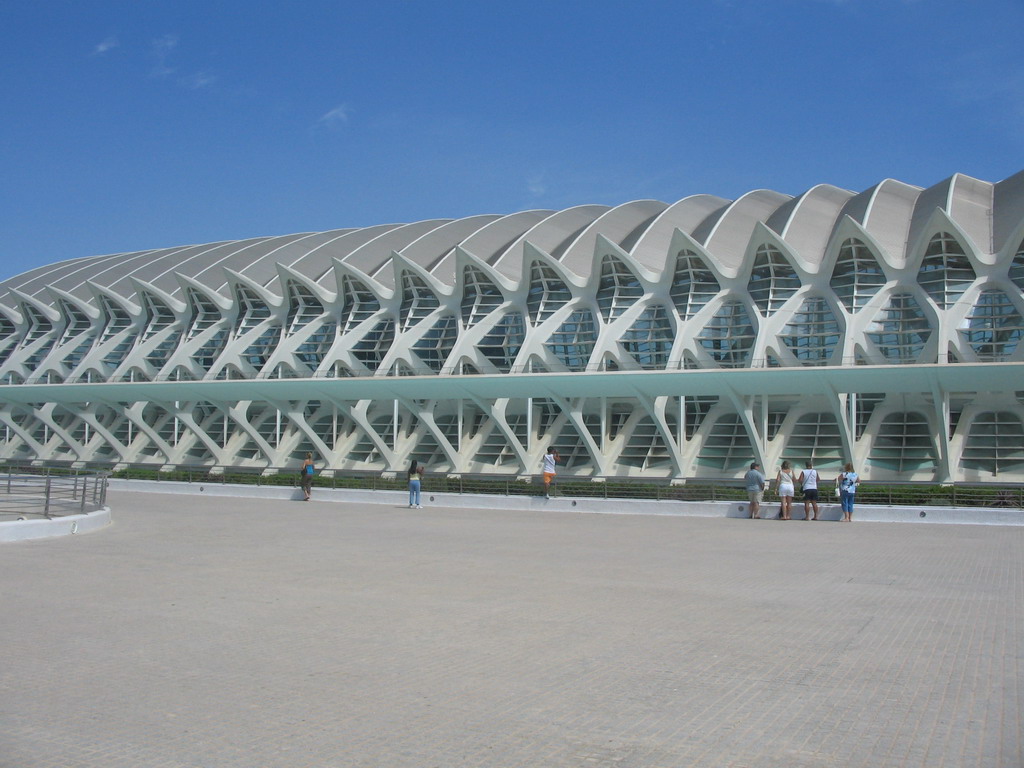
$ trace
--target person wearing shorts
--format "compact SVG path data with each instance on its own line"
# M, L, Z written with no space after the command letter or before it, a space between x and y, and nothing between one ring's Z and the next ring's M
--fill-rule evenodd
M557 451L553 446L549 446L542 460L542 470L545 498L549 498L550 488L552 482L556 474L556 465L559 459L559 455Z
M819 473L813 467L812 461L805 462L805 468L801 473L797 481L802 485L805 514L805 520L819 520L818 487ZM814 515L811 519L811 509L813 508Z
M757 519L760 517L759 512L760 506L763 500L763 493L765 488L766 478L759 470L760 465L756 462L751 462L750 469L744 476L744 481L750 504L750 518Z
M794 473L788 461L783 461L776 479L776 486L780 501L780 520L790 520L792 511L792 503L795 491Z

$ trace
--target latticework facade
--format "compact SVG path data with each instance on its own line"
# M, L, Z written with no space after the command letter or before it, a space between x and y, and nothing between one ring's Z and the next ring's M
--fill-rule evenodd
M766 466L811 458L824 470L850 460L873 479L1024 480L1024 172L995 184L957 175L927 190L888 180L858 194L822 184L797 197L760 189L732 201L701 194L670 204L652 200L291 235L78 259L35 269L0 284L0 458L105 465L285 467L311 450L330 470L394 471L414 456L436 472L534 474L546 445L558 445L570 476L733 477L755 458Z

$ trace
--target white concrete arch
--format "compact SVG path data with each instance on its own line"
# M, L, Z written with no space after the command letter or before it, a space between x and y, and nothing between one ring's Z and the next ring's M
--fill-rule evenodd
M756 190L741 196L726 209L703 239L697 232L693 233L695 239L703 244L706 250L715 256L727 269L738 270L742 263L744 249L756 224L765 220L778 208L792 198L769 190Z
M598 245L598 237L614 244L622 250L628 251L651 222L667 207L665 203L654 200L639 200L617 206L605 212L575 237L560 259L566 267L582 275L588 275L587 270L591 265L594 252Z
M665 270L667 261L674 261L674 249L672 245L677 230L685 233L687 237L704 221L717 212L723 211L732 201L712 195L702 194L689 196L665 208L645 230L630 252L636 262L653 271Z
M531 256L527 251L527 244L558 259L567 242L605 212L609 210L608 206L592 205L584 205L557 211L538 222L520 236L493 264L495 268L507 276L514 278L523 272L523 262Z

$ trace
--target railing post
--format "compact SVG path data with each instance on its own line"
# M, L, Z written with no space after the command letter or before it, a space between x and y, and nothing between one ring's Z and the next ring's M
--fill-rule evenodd
M49 520L50 516L49 510L50 506L51 486L51 478L48 473L45 476L45 485L44 508L44 514Z

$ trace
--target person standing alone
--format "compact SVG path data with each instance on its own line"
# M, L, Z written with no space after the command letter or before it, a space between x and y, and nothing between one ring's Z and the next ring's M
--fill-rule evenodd
M421 500L421 483L424 472L424 466L420 464L414 459L412 459L408 471L409 503L409 508L422 509Z
M304 500L308 502L311 498L311 492L313 479L315 472L315 466L313 460L313 456L311 452L307 452L301 471L301 485L304 495Z
M557 451L553 446L549 446L542 460L542 469L545 499L550 498L550 492L551 484L556 474L556 465L560 457Z
M750 505L751 519L759 519L759 511L762 500L766 482L766 476L759 471L759 464L756 462L752 462L749 470L744 477L745 486L747 491Z

